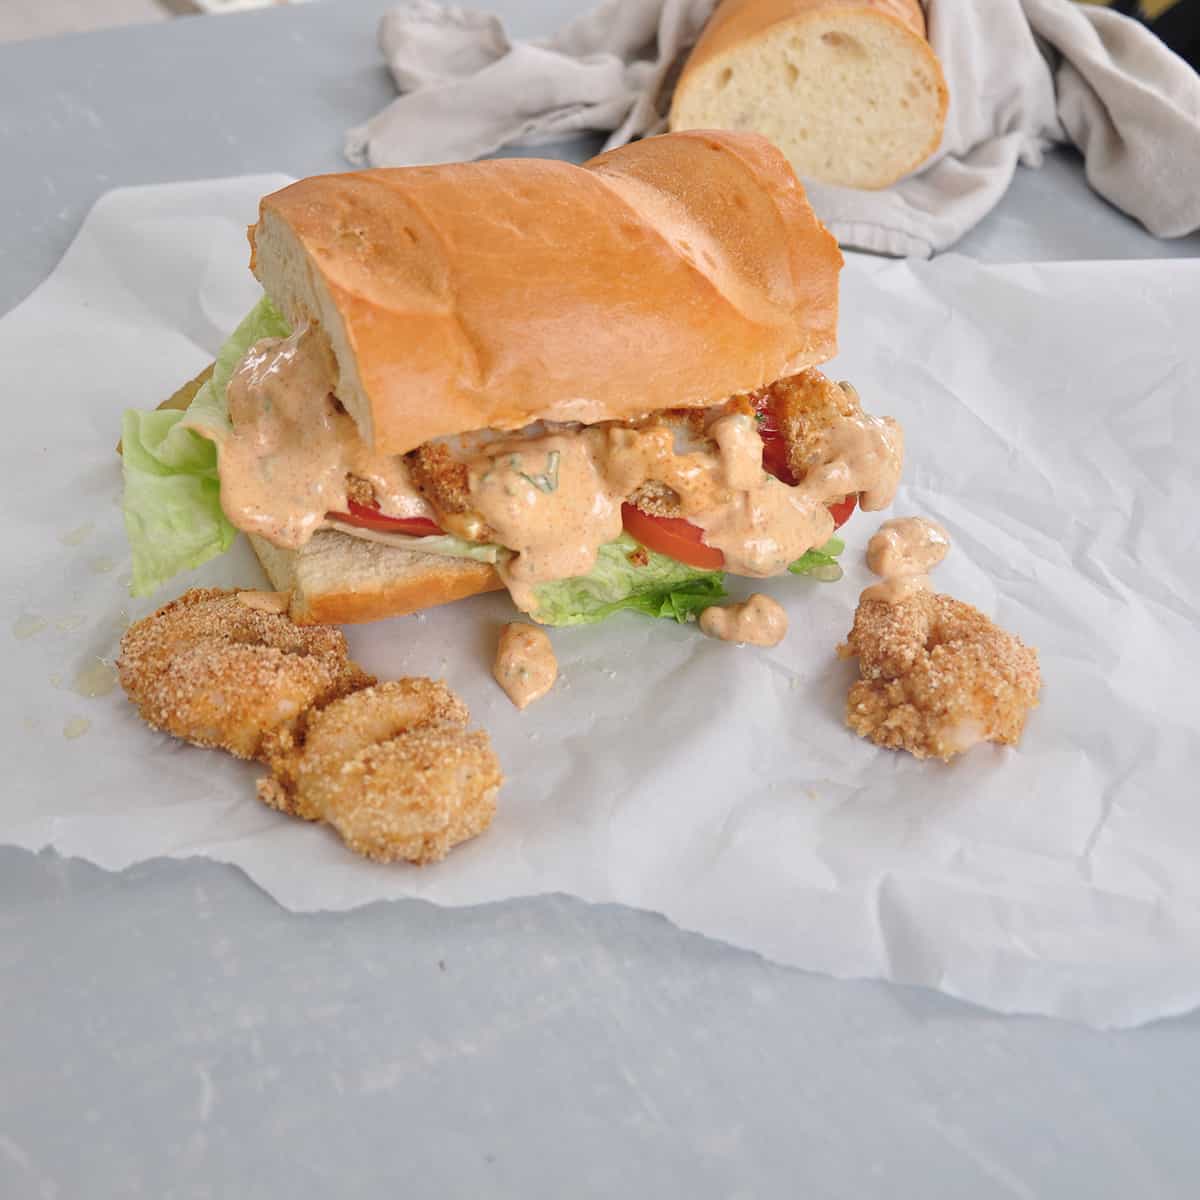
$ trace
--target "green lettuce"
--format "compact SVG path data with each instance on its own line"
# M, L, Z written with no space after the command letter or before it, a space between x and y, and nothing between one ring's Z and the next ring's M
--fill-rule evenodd
M229 427L224 395L231 374L250 346L263 337L288 336L288 326L274 305L264 297L232 334L218 354L212 377L200 388L186 412L126 410L122 420L123 513L132 555L131 591L138 596L152 592L175 574L198 566L229 549L237 533L220 506L216 445L195 429L218 431Z
M789 572L799 575L809 575L825 581L836 581L842 577L842 569L836 558L844 551L845 545L840 538L832 537L822 546L808 551L788 567Z
M681 623L694 620L701 610L727 597L722 572L705 572L639 546L627 533L600 548L595 568L587 575L539 585L534 589L538 607L532 615L544 625L575 625L596 622L622 610L638 611L657 618L669 618ZM841 578L837 557L845 548L841 539L833 537L821 547L810 550L788 567L792 573L823 579ZM641 549L648 558L644 565L639 565Z
M694 619L698 612L726 596L723 573L701 571L660 554L645 549L626 533L600 548L594 569L586 575L539 585L535 588L537 607L533 614L539 622L550 625L575 625L595 622L626 609L683 622Z

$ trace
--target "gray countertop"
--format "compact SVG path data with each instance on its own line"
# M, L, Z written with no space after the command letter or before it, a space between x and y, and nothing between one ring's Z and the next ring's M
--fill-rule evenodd
M291 916L235 871L207 862L152 862L117 875L52 856L0 849L0 1197L89 1197L507 1196L870 1197L1192 1197L1200 1159L1192 1114L1200 1097L1200 1016L1110 1036L1050 1021L995 1017L926 992L808 976L673 928L653 915L550 896L459 911L402 901L338 915ZM392 96L372 32L383 0L344 1L0 47L0 312L17 303L52 269L95 197L116 185L276 170L300 175L341 168L341 133ZM1020 172L1004 204L957 248L983 259L1136 257L1200 253L1200 238L1161 244L1088 192L1076 157L1062 153L1039 172ZM544 33L574 8L570 0L508 1L516 33ZM558 150L575 158L597 143L580 140Z

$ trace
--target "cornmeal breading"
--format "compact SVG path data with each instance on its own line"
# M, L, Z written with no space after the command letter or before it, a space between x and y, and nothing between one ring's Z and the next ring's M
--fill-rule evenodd
M845 720L854 731L886 747L906 750L916 756L948 759L982 740L1016 744L1031 709L1036 706L1041 683L1037 652L995 624L971 605L946 595L920 590L895 603L869 598L860 601L848 641L837 649L842 658L858 657L861 678L850 689Z

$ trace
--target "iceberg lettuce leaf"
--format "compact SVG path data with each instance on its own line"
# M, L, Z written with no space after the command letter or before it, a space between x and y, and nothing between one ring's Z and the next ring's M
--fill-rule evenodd
M699 611L726 596L723 573L701 571L646 549L625 533L618 538L600 548L594 569L586 575L538 585L535 590L538 607L532 615L541 623L552 625L575 625L596 622L622 610L629 609L656 617L673 619L681 623L694 619Z
M840 538L832 537L822 546L808 551L788 566L789 573L800 575L809 575L826 582L836 581L842 577L842 569L836 558L845 550L845 544Z
M218 434L229 426L224 393L233 370L252 344L264 337L288 335L288 326L276 308L265 296L220 349L211 378L199 389L187 411L127 409L122 420L123 513L132 559L131 591L137 596L150 594L178 572L194 568L229 549L237 533L221 509L216 445L197 429Z

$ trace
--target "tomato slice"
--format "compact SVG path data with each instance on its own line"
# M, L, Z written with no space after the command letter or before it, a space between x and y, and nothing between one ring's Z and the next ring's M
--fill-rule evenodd
M441 535L444 531L432 520L425 517L412 517L400 518L388 516L373 508L348 500L349 513L334 512L328 515L348 524L380 532L387 532L417 536Z
M703 543L703 529L681 518L666 518L644 513L633 504L623 503L622 510L624 528L635 539L651 550L702 570L718 570L724 565L724 554L720 551Z
M788 486L795 486L798 481L790 468L787 442L779 427L775 413L771 407L767 397L761 396L755 402L755 414L759 434L763 442L763 469Z
M852 493L839 502L827 505L830 513L834 520L834 526L835 530L841 527L851 516L857 504L857 495Z

